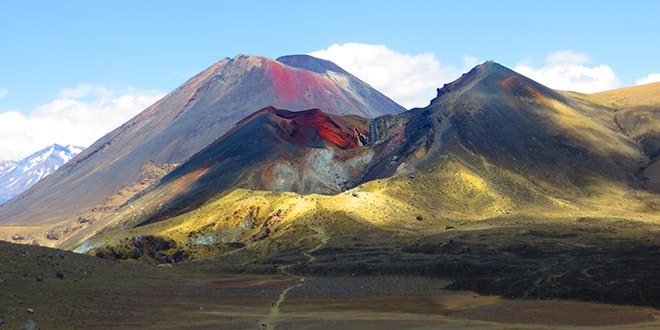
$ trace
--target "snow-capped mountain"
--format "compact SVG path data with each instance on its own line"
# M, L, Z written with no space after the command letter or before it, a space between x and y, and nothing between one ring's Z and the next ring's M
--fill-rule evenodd
M7 170L16 166L17 162L13 161L0 161L0 173L5 173Z
M17 162L13 161L0 161L0 204L1 204L18 195L29 188L44 177L54 172L61 166L67 162L84 149L83 147L69 146L63 146L54 144L35 153Z

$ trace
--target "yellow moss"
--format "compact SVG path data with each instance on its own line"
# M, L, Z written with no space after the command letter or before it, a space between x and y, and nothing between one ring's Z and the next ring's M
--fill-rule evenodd
M357 189L333 196L324 196L320 198L320 205L330 212L344 212L354 218L377 225L391 225L397 222L411 220L415 220L416 214L414 209L404 202L387 195L383 194L382 190L368 192Z
M552 122L559 124L564 134L575 138L591 148L589 149L601 155L616 154L620 155L623 154L629 157L638 157L640 152L635 149L620 136L612 130L607 128L608 124L600 121L593 116L588 116L575 109L571 108L556 100L549 100L548 103L556 112L551 113Z

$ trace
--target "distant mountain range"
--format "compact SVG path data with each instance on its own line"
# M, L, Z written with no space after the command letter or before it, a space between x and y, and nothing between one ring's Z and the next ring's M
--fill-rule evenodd
M63 146L55 144L38 151L19 161L0 161L0 204L5 202L25 191L30 188L40 180L53 173L62 166L83 150L85 148L72 146Z

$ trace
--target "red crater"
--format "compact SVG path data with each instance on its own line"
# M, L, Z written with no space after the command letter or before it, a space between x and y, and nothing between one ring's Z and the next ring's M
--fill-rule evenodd
M318 109L313 109L298 112L294 112L286 110L275 110L274 113L279 117L287 119L287 122L283 128L291 138L301 144L310 145L317 135L329 143L342 149L352 149L357 148L366 143L369 137L369 133L366 122L364 123L344 117L329 115Z

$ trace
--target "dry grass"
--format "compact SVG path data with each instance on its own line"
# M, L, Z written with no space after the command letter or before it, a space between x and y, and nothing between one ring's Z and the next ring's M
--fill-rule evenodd
M636 106L652 106L657 107L660 103L660 83L654 83L643 85L624 88L596 93L587 95L582 94L585 99L608 107L617 108L624 108Z

